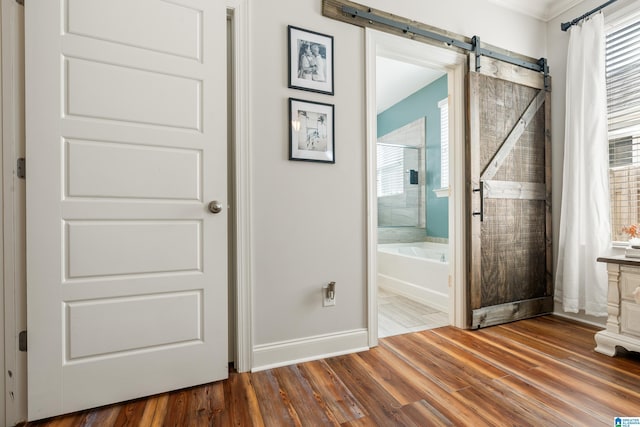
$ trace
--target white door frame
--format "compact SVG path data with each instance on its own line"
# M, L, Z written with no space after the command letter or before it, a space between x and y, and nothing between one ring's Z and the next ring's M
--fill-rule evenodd
M2 46L2 66L1 70L2 90L2 193L3 209L2 214L3 280L4 361L3 368L4 416L0 421L10 426L27 419L27 389L26 354L18 349L18 333L26 328L26 260L24 227L26 219L25 212L25 181L17 178L15 171L17 158L24 156L24 37L24 8L14 0L2 0L0 7L2 18L1 34Z
M237 281L236 294L236 369L240 372L249 372L252 366L253 341L252 336L253 328L252 319L253 307L252 300L253 278L253 264L251 256L252 241L251 228L251 176L250 135L250 110L249 106L250 80L249 72L250 68L249 42L250 38L249 11L249 0L227 0L227 9L233 11L235 85L233 90L235 101L235 127L233 131L235 135L235 209L231 211L235 216L236 231L235 276Z
M0 303L3 308L3 314L0 318L0 342L5 343L5 321L4 316L5 312L4 277L4 273L0 281L2 285L2 291L0 294ZM0 130L5 128L1 125L4 121L3 108L2 102L4 102L4 98L2 96L2 86L0 81ZM0 419L6 423L6 399L0 402ZM4 351L0 356L0 367L3 371L1 372L6 372L5 357ZM0 386L6 397L6 382L4 374L0 378ZM0 245L0 263L4 266L4 245ZM2 28L4 23L1 19L3 15L3 9L0 3L0 29ZM4 224L0 224L0 234L4 237ZM2 131L0 131L0 144L5 138ZM0 194L4 194L4 178L3 180L3 184L0 190ZM0 59L5 59L2 55L2 47L0 42ZM4 218L4 210L3 212L3 220ZM4 164L2 169L4 170Z
M466 327L466 301L465 213L464 209L465 187L464 158L465 146L465 79L467 63L467 56L453 51L366 28L365 32L366 114L366 127L367 153L366 157L367 191L367 270L369 347L378 345L377 279L377 227L376 150L377 128L376 93L376 56L382 56L438 70L446 71L448 75L448 92L453 95L449 99L450 112L449 131L450 135L449 224L449 322L456 327Z
M14 425L27 419L27 387L26 354L18 351L18 333L26 328L26 310L25 253L23 228L25 219L25 181L18 179L15 174L16 159L24 154L24 42L23 31L24 19L23 8L14 0L0 0L1 30L1 64L2 104L0 109L2 128L2 184L3 218L0 228L2 235L2 246L0 250L0 260L4 260L0 301L3 312L1 327L4 333L4 363L0 363L4 373L1 383L5 397L0 410L0 424ZM235 60L236 77L234 90L236 115L235 128L236 207L234 211L236 222L236 239L237 310L236 314L237 334L236 369L240 372L250 371L252 363L252 271L250 226L251 222L250 154L249 149L250 134L249 101L249 0L227 0L227 9L233 11L234 20Z

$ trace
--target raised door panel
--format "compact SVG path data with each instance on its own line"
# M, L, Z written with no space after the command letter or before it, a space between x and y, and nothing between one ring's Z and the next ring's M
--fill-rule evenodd
M166 147L104 141L74 140L65 140L64 188L66 199L96 198L109 199L168 199L190 201L202 201L202 151L198 149L170 148ZM86 176L92 176L96 179L86 180Z
M201 221L121 221L117 220L107 221L74 221L66 221L65 258L63 262L66 267L65 281L140 274L151 275L184 272L202 272L202 232L203 226Z
M108 0L67 0L64 10L66 17L66 33L113 42L125 45L184 57L200 61L202 57L203 35L202 29L203 11L192 2L180 1L169 1L159 2L152 0ZM149 13L151 9L155 12L152 18Z
M65 85L62 90L66 97L63 101L66 107L65 114L71 118L80 117L102 120L111 120L197 130L201 131L202 81L197 79L168 75L159 70L144 70L118 65L100 63L95 61L68 57L65 62Z
M113 356L132 351L157 348L161 346L173 346L202 341L202 293L195 291L129 297L110 298L88 301L75 301L65 304L66 340L66 360L70 363L93 357Z

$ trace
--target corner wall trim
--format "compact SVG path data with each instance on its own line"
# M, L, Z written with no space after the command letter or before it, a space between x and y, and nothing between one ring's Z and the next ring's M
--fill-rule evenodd
M260 371L329 357L368 350L368 333L366 329L358 329L338 333L319 335L306 338L256 345L253 352L253 365L252 372Z

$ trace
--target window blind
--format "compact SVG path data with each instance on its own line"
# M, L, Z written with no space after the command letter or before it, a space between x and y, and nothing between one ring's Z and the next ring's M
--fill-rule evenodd
M438 105L440 109L440 131L441 153L441 183L440 188L449 188L449 124L448 103L448 99L446 98L439 102Z
M612 240L623 241L629 238L622 230L624 226L640 223L640 22L639 18L632 23L611 29L606 39L606 68L609 140L609 176L610 180Z
M377 196L380 197L404 193L404 151L405 147L382 144L377 144Z

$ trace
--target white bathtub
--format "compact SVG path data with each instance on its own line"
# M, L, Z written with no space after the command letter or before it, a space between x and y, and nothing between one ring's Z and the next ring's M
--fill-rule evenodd
M448 277L449 273L448 254L448 245L428 242L420 242L418 243L406 243L382 244L378 245L377 257L378 273L377 282L379 287L387 289L444 312L449 312L449 298Z

